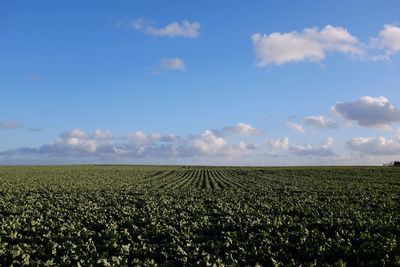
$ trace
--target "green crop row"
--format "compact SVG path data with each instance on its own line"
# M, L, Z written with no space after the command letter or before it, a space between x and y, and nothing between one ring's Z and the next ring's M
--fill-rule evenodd
M400 266L400 170L395 168L369 167L267 168L222 167L116 166L44 166L40 167L0 167L0 266L193 266L340 266Z

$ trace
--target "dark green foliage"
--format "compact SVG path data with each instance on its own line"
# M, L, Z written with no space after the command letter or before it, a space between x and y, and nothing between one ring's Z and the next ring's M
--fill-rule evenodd
M55 266L152 266L156 265L241 266L245 265L282 266L360 266L400 266L400 170L396 168L327 167L315 168L275 168L195 167L68 166L64 167L0 167L0 266L20 265Z

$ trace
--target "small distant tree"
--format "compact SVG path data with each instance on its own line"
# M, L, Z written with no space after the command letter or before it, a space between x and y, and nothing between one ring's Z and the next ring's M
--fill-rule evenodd
M383 166L398 167L400 167L400 161L393 161L395 162L385 163L384 162Z

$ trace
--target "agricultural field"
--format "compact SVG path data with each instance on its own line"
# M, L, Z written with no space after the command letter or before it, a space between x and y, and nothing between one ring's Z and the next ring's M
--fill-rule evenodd
M166 166L6 166L0 168L0 266L157 266L299 266L400 266L400 169L387 167L293 167L278 168Z

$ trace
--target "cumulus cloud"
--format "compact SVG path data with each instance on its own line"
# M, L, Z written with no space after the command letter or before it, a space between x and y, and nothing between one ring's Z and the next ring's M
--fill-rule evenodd
M130 28L134 30L141 31L149 35L159 36L176 37L180 36L181 37L196 38L200 33L200 22L190 22L186 20L179 22L174 22L170 23L163 27L159 28L155 27L155 23L153 21L141 18L126 22L122 24L127 24Z
M287 127L299 133L305 133L306 131L305 126L308 126L321 129L328 128L335 129L339 128L339 126L336 122L329 118L321 115L319 116L310 116L304 117L304 118L301 123L295 123L291 121L287 121L286 124Z
M143 145L151 144L156 142L160 142L173 143L178 141L179 137L173 134L163 134L157 133L145 134L145 133L141 131L137 131L129 134L128 135L128 139L132 141L132 142L136 144Z
M356 137L349 140L346 143L347 148L353 151L358 152L362 154L373 155L400 155L400 138L397 137L393 139L388 139L384 137L380 136L381 137Z
M280 65L285 63L305 61L318 62L326 58L327 54L337 52L353 56L361 56L363 53L362 45L356 37L352 35L344 28L327 25L323 29L313 28L305 28L301 33L296 31L285 33L274 32L268 35L264 35L259 33L254 33L251 37L257 59L257 65L261 67L272 64L276 65Z
M248 143L241 141L237 145L231 144L224 138L218 135L212 130L207 130L196 138L194 140L192 144L193 150L196 154L212 156L230 156L228 157L243 155L248 153L251 151L256 149L256 146L254 144Z
M388 54L393 54L399 52L400 52L400 27L398 27L394 25L391 25L387 24L389 25L384 25L384 29L379 33L379 39L375 40L378 44L379 47L386 50Z
M287 137L285 137L281 139L273 139L269 141L269 150L267 151L267 155L270 156L277 156L279 150L284 150L284 151L288 150L289 146L289 138Z
M113 141L110 136L111 132L108 130L96 130L95 134L91 135L80 129L73 129L75 130L63 132L55 142L41 146L37 151L37 153L42 154L47 154L63 156L63 155L78 156L87 156L92 154L96 154L107 153L111 151L114 152Z
M288 150L289 146L289 139L288 137L284 137L286 138L270 140L270 144L273 149L277 149Z
M313 146L306 144L308 145L297 146L291 147L290 151L295 155L298 156L307 156L326 157L330 157L335 156L335 154L331 149L322 147L311 147Z
M376 97L365 96L354 102L340 102L333 106L333 110L348 120L357 122L361 126L373 128L381 128L385 129L389 127L391 123L400 122L400 112L394 105L390 103L388 99L382 96Z
M332 157L337 156L332 150L331 148L334 143L334 139L330 137L324 142L320 144L312 145L308 144L298 145L289 145L289 138L286 137L281 139L274 139L270 140L269 145L269 150L267 151L267 155L272 156L277 156L279 151L285 152L286 151L296 156L303 157Z
M323 128L328 128L335 129L339 128L339 125L331 119L324 116L308 116L303 119L305 124L310 126L322 129Z
M376 38L371 38L370 44L368 45L370 56L369 54L369 59L373 61L380 61L389 62L392 56L399 52L400 52L400 27L396 26L397 25L386 24L383 29Z
M85 139L89 136L84 131L78 128L75 129L71 131L69 131L64 132L59 136L63 139ZM100 131L102 131L101 129Z
M299 133L305 133L305 131L304 127L300 124L295 123L290 121L287 121L286 124L287 127Z
M182 59L176 58L164 58L162 59L161 59L157 67L156 68L156 72L159 72L164 70L179 71L186 71L186 67L185 63Z
M95 131L95 135L94 135L96 139L113 139L113 132L112 134L111 130L105 129L107 130L98 129Z
M234 126L227 126L223 127L222 131L226 133L232 133L247 136L258 136L263 135L263 132L253 127L252 125L241 122Z
M324 142L324 143L316 145L312 145L308 144L293 146L289 146L288 150L293 154L297 156L304 157L329 157L336 156L336 154L332 151L331 147L334 143L334 139L330 137Z
M207 130L203 133L199 136L199 137L194 140L193 145L196 148L201 152L205 154L216 154L220 151L227 145L227 141L223 138L222 137L218 137L215 133L209 130Z

